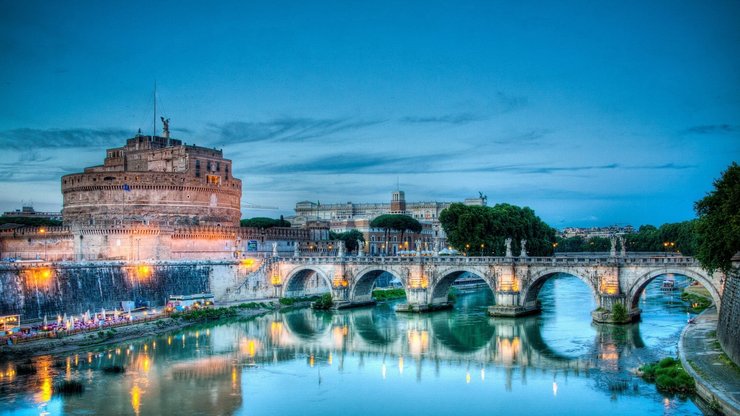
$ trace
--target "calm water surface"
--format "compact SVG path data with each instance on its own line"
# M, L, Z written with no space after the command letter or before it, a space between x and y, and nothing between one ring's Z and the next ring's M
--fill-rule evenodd
M629 372L642 363L675 353L678 337L687 319L685 303L658 290L659 280L650 285L642 302L642 323L628 326L598 326L591 323L590 313L595 307L590 291L578 278L564 276L549 280L540 294L544 312L539 316L516 319L487 318L486 306L492 303L490 290L458 297L455 310L422 315L395 314L392 304L335 313L321 313L308 310L271 314L248 321L198 327L145 340L72 355L34 358L35 375L19 375L12 363L0 363L0 415L85 415L108 414L132 415L203 414L240 415L343 415L362 414L407 415L500 414L620 415L657 414L673 415L702 414L690 400L662 395ZM54 385L67 378L81 381L86 389L80 396L63 397L55 394ZM112 365L125 365L125 374L105 374L101 368Z

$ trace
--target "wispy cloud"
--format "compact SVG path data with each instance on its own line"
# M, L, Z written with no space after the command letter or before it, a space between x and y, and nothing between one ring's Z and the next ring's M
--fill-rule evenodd
M477 121L482 120L483 117L470 113L457 113L453 114L449 114L434 116L409 116L401 118L399 121L403 123L415 124L418 123L434 123L458 125L466 124Z
M740 126L736 125L724 124L715 124L713 125L706 125L694 126L689 128L685 130L685 133L692 134L704 135L711 134L729 134L736 133L740 132Z
M121 143L122 139L133 135L130 131L118 128L104 128L96 129L82 128L60 129L44 129L22 128L0 132L0 147L4 149L23 150L45 148L69 148L92 147L103 147Z
M216 135L216 145L231 144L237 142L252 142L269 141L298 142L316 138L330 136L342 132L357 130L384 122L380 120L358 120L350 118L319 119L311 118L297 118L285 117L263 122L250 122L238 121L219 124L209 124L208 129Z
M517 96L508 94L498 90L492 99L493 110L497 113L506 113L521 109L525 107L529 104L528 98L524 96Z

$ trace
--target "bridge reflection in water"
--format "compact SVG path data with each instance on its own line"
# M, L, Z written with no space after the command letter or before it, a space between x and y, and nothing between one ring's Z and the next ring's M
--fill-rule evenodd
M276 312L250 320L208 326L88 353L58 358L42 357L34 361L39 369L36 375L24 378L17 375L17 369L0 367L4 375L3 384L12 373L11 395L25 396L30 403L47 403L69 413L116 414L170 414L186 408L185 414L234 414L244 408L249 393L245 389L275 372L282 374L277 380L286 390L295 392L307 377L328 378L329 371L352 374L363 386L406 374L420 382L451 374L464 383L481 382L490 383L508 391L526 389L528 373L532 383L541 383L543 378L551 377L551 396L563 393L562 379L591 377L598 388L612 394L608 379L630 380L624 364L631 355L645 353L639 325L618 326L596 325L585 322L570 310L554 312L555 301L547 288L543 293L544 315L522 318L492 318L485 313L492 292L461 296L455 309L431 314L397 314L392 303L381 304L375 307L331 312L320 312L305 309L282 313ZM80 397L51 398L51 386L62 379L86 380L87 391ZM568 301L589 296L589 289L573 277L564 287ZM125 376L105 375L101 370L112 365L122 365L127 368ZM576 338L580 346L576 349L562 338ZM582 313L587 314L593 305L582 304Z

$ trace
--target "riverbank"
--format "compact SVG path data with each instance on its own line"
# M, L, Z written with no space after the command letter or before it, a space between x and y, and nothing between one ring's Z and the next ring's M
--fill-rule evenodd
M106 328L96 331L88 331L61 338L44 338L12 345L0 345L0 361L20 360L42 355L53 355L74 352L158 335L164 333L179 330L195 324L203 323L203 320L192 320L165 316L155 320L117 327L113 330ZM248 309L242 308L235 308L236 314L231 318L250 318L262 315L275 309L261 307Z
M711 410L717 411L730 416L740 416L740 367L731 362L721 349L716 336L718 317L717 308L714 306L707 309L694 319L694 323L686 326L682 332L679 342L679 356L685 370L695 379L697 395L707 402Z

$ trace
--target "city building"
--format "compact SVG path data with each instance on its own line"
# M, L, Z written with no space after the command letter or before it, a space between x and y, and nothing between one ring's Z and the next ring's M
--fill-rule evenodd
M2 217L23 218L42 219L47 220L60 221L62 220L62 216L61 212L40 212L35 210L31 204L24 204L21 209L17 209L13 211L7 211L3 213Z
M356 229L363 234L366 244L365 251L369 254L377 254L386 253L390 255L414 251L430 252L436 248L444 248L446 244L446 237L439 221L440 213L452 204L452 202L427 201L423 202L406 202L405 191L397 190L392 193L390 201L385 203L345 203L323 204L319 202L303 201L297 203L295 208L296 216L289 218L294 227L301 227L309 221L327 221L332 232L339 233ZM423 227L421 233L406 233L392 232L387 236L384 230L370 227L372 220L383 214L400 214L407 215L419 221ZM488 198L481 195L477 198L466 198L463 204L485 206Z
M617 225L610 225L612 226L600 227L566 227L559 233L561 237L565 238L576 237L581 237L586 239L594 237L600 237L607 238L613 235L621 235L633 233L635 232L634 227L630 225L623 226Z

